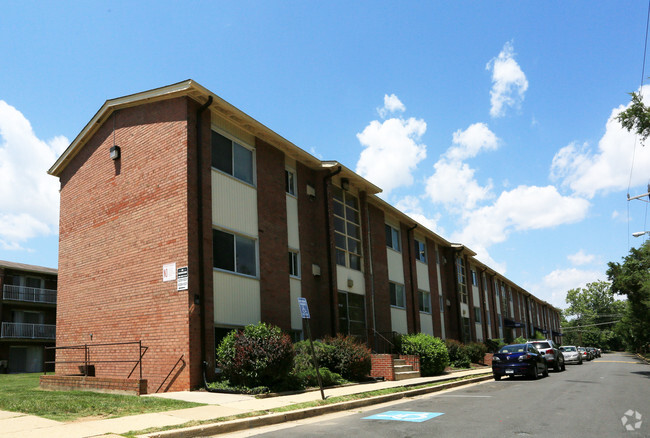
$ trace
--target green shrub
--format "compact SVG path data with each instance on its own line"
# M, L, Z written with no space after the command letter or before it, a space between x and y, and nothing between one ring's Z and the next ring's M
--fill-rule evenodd
M525 344L527 341L527 339L523 337L518 337L513 340L512 344Z
M502 339L496 338L498 339L485 339L484 343L490 353L497 353L501 347L506 346L505 341L504 343Z
M326 337L323 342L333 348L325 348L317 352L317 356L319 360L319 364L339 374L345 379L353 381L364 381L370 373L371 369L371 351L364 345L358 342L356 338L339 334L335 337Z
M302 387L312 387L319 386L315 368L313 366L295 373L295 377L300 383ZM339 385L346 383L346 380L341 377L342 376L331 371L325 367L319 367L319 371L322 383L324 387Z
M293 367L294 352L290 337L282 332L280 328L262 323L247 326L242 330L235 330L229 333L222 341L217 349L217 364L221 368L223 377L229 380L232 385L237 386L241 385L251 388L261 386L276 387L286 381Z
M483 363L485 355L487 352L487 347L482 343L476 342L472 342L465 345L470 361L473 363Z
M422 376L429 376L443 374L445 367L449 365L449 356L444 342L440 339L423 333L401 336L401 350L402 354L413 355L418 355L420 358L420 369Z
M312 355L309 343L309 341L300 341L293 344L294 352L295 350L294 365L294 371L298 373L314 367ZM313 341L314 350L318 359L319 367L323 366L321 362L323 357L333 354L330 350L333 350L335 347L320 341Z
M445 340L445 343L448 351L450 364L456 368L468 368L471 362L469 354L465 345L458 341L451 339Z

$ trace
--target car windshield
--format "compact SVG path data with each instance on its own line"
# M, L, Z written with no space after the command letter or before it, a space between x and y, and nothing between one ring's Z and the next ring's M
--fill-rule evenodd
M526 345L524 344L517 344L515 345L511 345L505 346L501 348L500 353L514 353L525 352L526 350Z
M562 350L564 352L575 352L576 350L576 348L572 346L568 346L566 347L561 347L560 350Z
M579 346L578 351L583 352L585 352L585 349L581 347L580 348Z
M548 342L536 342L532 344L534 345L536 349L540 350L541 349L546 349L551 348Z

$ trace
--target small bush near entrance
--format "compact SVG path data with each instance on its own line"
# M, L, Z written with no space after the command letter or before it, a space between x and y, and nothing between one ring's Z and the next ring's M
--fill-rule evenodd
M295 354L293 375L297 381L297 385L301 387L311 387L318 386L318 382L315 368L313 362L309 341L301 341L294 344L294 348ZM313 341L314 350L319 361L319 369L323 386L332 386L342 384L347 382L341 375L330 370L321 363L322 358L329 355L333 355L332 351L335 347L319 341Z
M483 343L475 342L471 342L465 346L468 353L469 358L472 363L483 363L484 358L487 351L487 347Z
M271 388L281 385L286 381L293 367L294 352L290 337L277 327L263 323L247 326L242 330L235 330L229 333L222 341L217 349L217 364L221 368L224 378L228 379L232 385L241 385L251 388L261 386L267 386Z
M465 345L458 341L451 339L444 341L448 350L450 365L456 368L466 368L470 367L471 360L470 359L469 353Z
M449 365L449 356L444 342L440 339L423 333L418 334L406 335L401 336L401 350L402 354L411 355L418 355L420 358L420 370L422 376L429 376L443 374L445 367Z
M371 370L371 352L369 348L363 344L359 343L356 338L339 334L335 337L325 337L324 343L334 348L327 348L322 350L322 358L318 352L319 364L339 374L345 379L353 381L365 381Z

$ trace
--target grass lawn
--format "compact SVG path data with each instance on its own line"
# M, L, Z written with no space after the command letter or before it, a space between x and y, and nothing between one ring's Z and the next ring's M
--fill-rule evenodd
M39 389L39 373L32 374L0 374L0 410L25 413L59 421L72 421L82 417L111 418L144 413L156 412L200 406L200 404L152 397L142 397L127 395L106 394L81 391L47 391Z

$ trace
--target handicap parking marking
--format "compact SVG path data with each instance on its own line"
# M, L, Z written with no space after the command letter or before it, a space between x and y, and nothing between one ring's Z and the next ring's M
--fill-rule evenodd
M444 414L445 413L433 412L424 412L402 411L388 411L382 413L363 418L361 419L370 420L390 420L395 421L418 422L423 422Z

